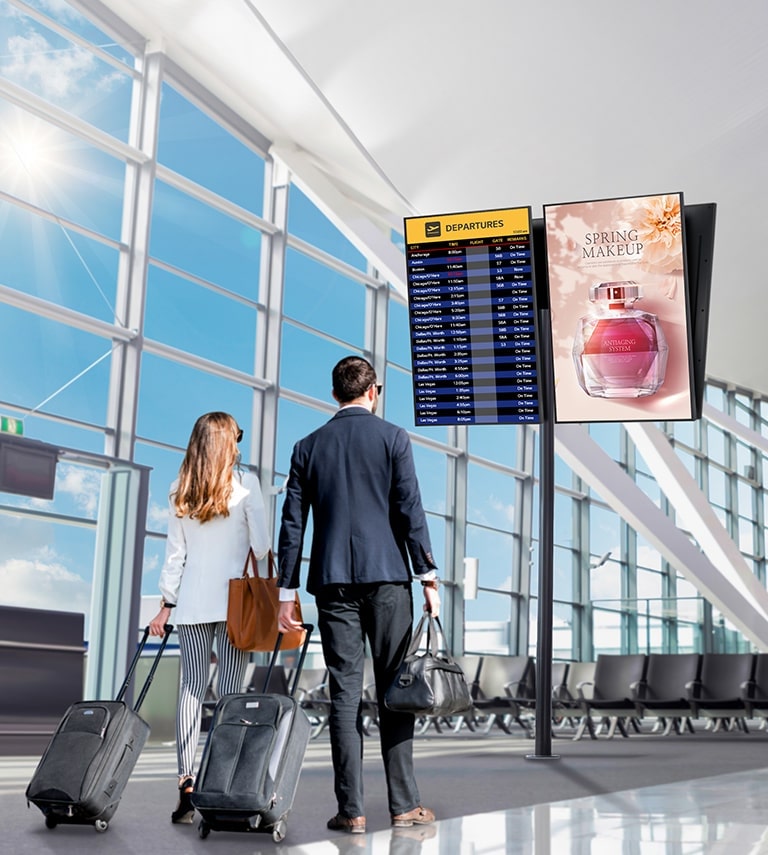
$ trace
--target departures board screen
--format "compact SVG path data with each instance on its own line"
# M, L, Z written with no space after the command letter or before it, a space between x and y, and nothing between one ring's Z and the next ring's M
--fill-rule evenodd
M416 425L499 424L539 423L540 417L535 307L530 207L405 218L405 247Z

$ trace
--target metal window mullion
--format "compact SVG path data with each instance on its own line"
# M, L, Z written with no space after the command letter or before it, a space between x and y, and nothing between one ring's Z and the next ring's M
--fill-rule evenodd
M536 447L539 440L537 432L529 426L523 424L516 432L516 458L515 505L515 518L514 529L521 535L513 540L510 574L516 564L519 568L519 582L520 598L511 600L511 608L517 608L516 624L517 632L509 653L525 655L529 648L528 631L532 598L531 593L531 571L534 548L533 543L534 498L535 482L533 475L534 471ZM511 614L509 619L514 622L515 616Z
M300 253L346 277L375 288L382 287L383 281L376 276L362 271L307 242L289 233L286 237L286 246Z
M135 341L118 348L113 354L110 373L107 423L114 433L105 437L105 453L128 460L133 460L139 393L139 375L142 347L155 161L157 147L163 56L159 53L149 53L137 62L143 73L134 85L129 130L131 140L145 157L141 164L128 164L126 168L122 229L122 240L129 248L121 257L118 270L116 312L126 325L139 333Z
M143 551L149 488L149 469L116 461L102 477L94 555L94 567L90 611L89 652L85 680L85 697L107 698L116 696L135 648L136 633L139 622Z
M56 224L68 231L75 232L92 240L119 251L127 249L122 243L100 233L76 223L4 191L0 189L0 199L27 211L40 218Z
M144 338L143 343L143 352L164 358L179 364L214 375L243 386L259 390L267 390L273 385L270 381L207 359L160 342Z
M621 555L618 561L621 575L621 591L623 602L620 610L622 629L622 653L637 653L638 635L637 590L637 566L635 558L636 544L636 534L622 518L612 510L619 522ZM636 484L636 450L623 424L620 428L620 451L625 470ZM636 606L633 614L628 607L628 602L635 602Z
M99 46L91 42L25 3L18 0L7 0L7 2L23 12L23 13L77 46L83 48L128 76L137 76L137 72Z
M366 287L366 298L367 316L365 326L366 345L371 355L371 360L378 378L382 380L386 379L387 359L388 313L388 288L386 282L379 280L374 270L371 278L378 283L378 287ZM386 397L383 404L386 412Z
M117 342L130 342L136 338L136 332L118 324L100 320L96 318L51 302L38 297L21 292L4 285L0 284L0 302L18 308L22 310L103 338L110 339Z
M214 293L258 311L264 308L261 302L239 294L169 263L150 257L148 261L149 266L165 271L180 279L187 281Z
M266 159L272 143L249 122L208 90L195 78L170 58L166 58L164 79L197 107L246 146L256 152L262 159Z
M50 523L60 523L70 526L91 529L97 528L97 520L71 516L65 514L46 511L39 508L31 508L20 506L15 506L4 504L0 504L0 513L8 515L31 519L38 521L43 520Z
M264 198L264 210L273 228L272 232L266 236L259 270L259 300L265 307L257 313L255 372L256 376L273 378L273 383L261 394L255 394L253 402L253 417L254 433L258 432L259 437L253 439L251 459L258 461L260 481L267 503L271 531L276 523L275 477L278 414L280 393L279 379L285 276L286 237L289 197L289 174L282 165L268 160L265 165Z
M99 149L128 163L145 163L148 158L142 151L129 144L123 142L85 121L6 79L0 78L0 97L43 120L47 123L69 132Z
M25 417L34 413L35 418L38 418L58 424L78 428L103 434L106 426L64 416L53 413L22 406L16 403L0 400L0 409L7 409L20 414Z
M450 594L449 626L446 630L454 656L465 652L465 606L463 582L464 578L464 559L466 555L467 506L468 500L468 427L463 425L451 427L449 435L458 454L447 458L446 510L448 515L446 521L446 558L443 572L447 581L452 583L449 588Z
M590 511L592 504L589 496L586 492L576 504L577 525L581 579L581 584L579 590L579 601L580 605L579 616L578 638L575 644L573 654L575 659L581 661L591 661L594 656L594 619L591 586L591 556Z
M160 164L156 164L156 178L160 181L245 225L267 234L274 234L278 229L273 223L233 202L213 191L176 172Z

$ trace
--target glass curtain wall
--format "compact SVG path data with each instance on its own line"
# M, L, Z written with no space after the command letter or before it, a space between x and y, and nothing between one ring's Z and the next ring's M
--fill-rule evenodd
M151 466L142 592L155 597L164 548L167 494L196 416L214 408L232 412L244 428L243 465L259 473L275 528L293 443L333 414L329 369L341 357L354 352L372 360L384 381L383 416L409 429L438 564L446 581L444 610L455 653L535 653L539 548L537 431L530 427L414 428L407 304L401 294L378 276L370 261L314 203L308 191L268 157L269 142L169 62L123 33L107 32L68 5L0 1L0 323L0 359L14 370L0 371L0 415L23 420L25 436ZM592 659L600 653L747 648L745 638L599 496L558 458L555 469L554 648L557 659ZM0 493L0 603L88 611L100 478L85 467L59 466L55 498L49 502ZM661 425L761 583L766 580L764 513L768 476L765 454L707 420ZM659 508L674 519L674 510L621 425L591 425L590 434ZM748 392L709 384L706 403L766 437L768 414L764 402ZM463 558L479 559L477 598L463 598Z

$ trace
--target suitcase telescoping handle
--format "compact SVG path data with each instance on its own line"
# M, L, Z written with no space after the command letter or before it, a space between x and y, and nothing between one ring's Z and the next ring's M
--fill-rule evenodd
M305 638L301 648L299 658L294 673L290 690L291 698L295 695L301 673L307 652L311 634L314 629L313 624L303 623L302 625L305 631ZM282 642L283 634L279 632L276 641L273 653L272 653L264 683L263 693L267 693L272 674Z
M164 629L165 633L153 661L148 674L133 708L135 712L138 712L145 698L153 679L156 670L174 627L170 624L165 624ZM144 630L143 636L131 662L124 682L115 700L120 702L126 693L141 655L146 645L150 631L149 625Z

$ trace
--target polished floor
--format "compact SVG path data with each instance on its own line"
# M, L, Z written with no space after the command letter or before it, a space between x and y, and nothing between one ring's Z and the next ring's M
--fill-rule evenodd
M195 826L171 826L167 816L173 797L174 752L171 746L153 745L144 750L106 835L96 834L91 827L73 826L47 830L37 808L27 808L23 793L36 765L37 757L0 757L0 838L4 852L73 855L91 849L122 855L158 850L179 855L225 852L229 855L356 853L371 855L492 855L503 853L535 855L768 855L768 733L756 732L683 737L582 740L558 739L552 744L560 759L527 759L534 746L530 740L498 734L483 737L452 735L416 740L416 760L431 798L425 801L449 817L422 828L390 829L384 807L376 738L366 744L366 785L371 807L366 835L348 835L325 831L324 823L333 802L327 739L311 741L294 809L290 814L286 839L278 844L267 834L214 833L200 840ZM605 792L609 777L634 765L637 776L644 761L651 775L657 762L667 763L666 772L675 782L626 789L617 777L618 790ZM478 804L506 804L515 800L537 802L501 810L477 811ZM460 815L461 793L467 793L467 815ZM715 775L746 761L752 767ZM562 792L589 792L593 794L563 799ZM713 765L702 776L702 753ZM561 795L548 801L545 794Z
M168 778L174 762L170 747L156 746L144 750L120 807L105 835L98 835L90 828L74 826L47 830L36 808L25 809L24 792L37 760L31 757L0 757L0 837L9 852L79 853L92 847L118 855L149 851L148 839L154 840L156 850L178 853L225 852L229 855L281 852L285 855L319 855L341 853L376 855L493 855L504 852L525 855L713 855L768 855L768 767L613 792L449 818L423 828L387 829L385 818L374 819L365 835L346 835L322 831L315 820L312 834L301 828L301 843L292 843L291 825L304 822L291 814L287 838L278 845L267 835L212 834L205 841L199 838L194 827L170 826L165 817L169 792ZM559 760L524 760L532 746L530 740L471 740L451 737L440 741L422 740L417 743L417 761L424 763L436 750L453 756L459 776L465 767L468 787L483 765L478 753L505 751L516 755L518 784L525 782L526 762L556 764ZM307 757L306 778L327 768L327 746L320 741L311 744ZM611 750L606 742L581 744L593 751L627 750L628 741L612 741ZM321 800L328 798L320 783L314 783L311 790ZM754 742L755 751L764 752L767 744L761 739ZM641 750L641 740L631 740L632 753ZM162 820L155 824L150 816L156 806ZM462 757L472 758L463 766Z

